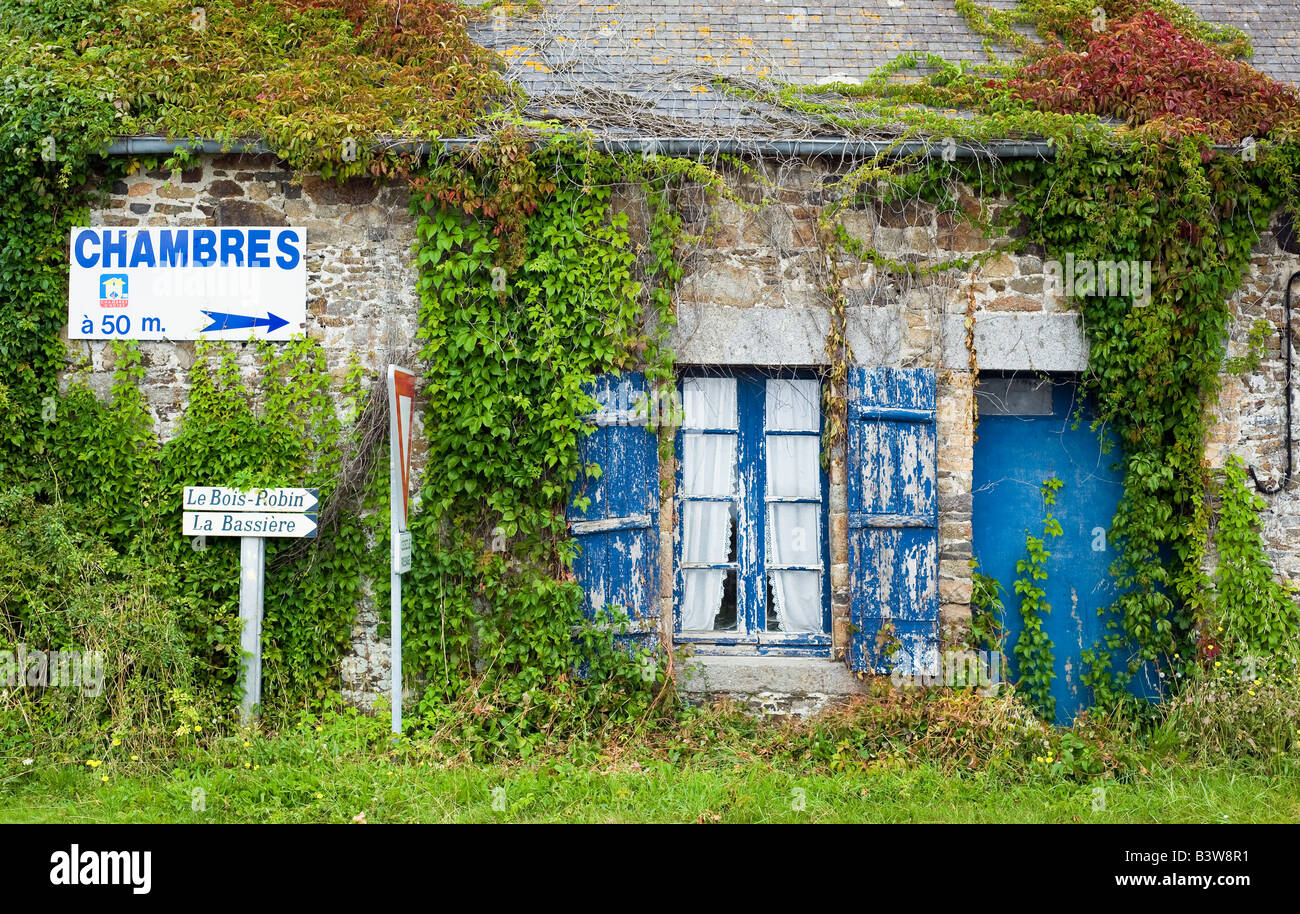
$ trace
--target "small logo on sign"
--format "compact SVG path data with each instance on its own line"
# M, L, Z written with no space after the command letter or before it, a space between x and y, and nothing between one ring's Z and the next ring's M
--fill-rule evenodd
M100 307L105 308L125 308L128 304L128 278L126 274L101 274L99 282L100 294Z

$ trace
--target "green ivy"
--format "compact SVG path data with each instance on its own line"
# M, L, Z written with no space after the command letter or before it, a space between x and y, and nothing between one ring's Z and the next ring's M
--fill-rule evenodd
M436 0L268 0L206 3L206 28L192 29L193 5L175 0L0 0L0 399L0 484L9 505L33 505L43 529L84 532L77 550L123 567L98 581L160 583L195 666L183 685L230 695L238 665L232 543L194 544L179 535L179 487L189 481L321 487L332 519L317 544L277 543L268 551L267 704L284 707L312 702L333 687L357 602L385 600L383 454L365 453L356 416L339 417L334 398L360 402L360 374L334 391L315 342L246 350L234 345L196 353L189 402L176 439L160 445L139 388L146 367L134 346L113 347L116 381L106 400L65 371L66 239L111 181L140 163L96 157L116 132L263 138L294 165L330 175L411 175L418 241L421 355L426 365L428 469L413 527L418 549L407 587L409 668L422 691L422 726L456 729L476 753L521 752L553 732L647 715L663 672L614 647L619 620L583 621L564 514L575 481L600 471L578 459L591 380L605 371L643 370L659 386L671 381L672 285L683 275L673 253L683 231L672 197L684 182L727 195L721 176L697 162L602 157L579 139L536 140L490 105L510 95L466 37L459 8ZM974 266L986 253L931 264L890 259L830 222L840 206L930 198L952 219L983 220L955 206L957 183L1006 199L1007 250L1040 249L1050 257L1151 262L1155 289L1151 301L1076 295L1092 351L1086 383L1118 440L1126 491L1113 527L1120 594L1110 632L1086 657L1098 701L1112 701L1140 665L1188 666L1222 629L1235 650L1269 649L1294 621L1294 598L1272 580L1237 466L1226 468L1217 524L1206 493L1212 480L1201 459L1228 333L1228 302L1272 209L1296 205L1298 152L1285 130L1260 139L1258 161L1224 153L1176 118L1115 131L1094 114L1044 110L1011 86L1036 61L1075 49L1092 0L1024 0L1011 12L960 1L957 9L987 41L1027 53L1027 61L974 66L906 53L858 86L725 90L768 100L847 132L890 131L894 146L841 179L821 223L822 246L913 278ZM1056 149L1050 161L939 163L895 154L907 140L979 142L1025 136L1048 138ZM374 151L374 140L405 130L423 140L480 125L485 117L513 124L482 150L433 162L412 176L410 157ZM1170 0L1105 0L1106 13L1117 20L1151 9L1225 57L1249 52L1239 31L1207 24ZM832 281L828 443L843 429L844 299ZM1050 644L1028 640L1022 662L1031 698L1050 714ZM1032 537L1020 604L1040 623L1043 540ZM636 232L614 205L615 187L640 188L651 216ZM1222 563L1214 582L1204 571L1212 526ZM1014 29L1030 23L1053 44L1022 40ZM233 70L219 63L237 56L262 64ZM45 594L28 578L23 593Z
M681 275L673 255L673 233L681 224L666 201L666 179L639 181L652 217L645 228L649 262L639 268L626 213L614 210L614 186L638 175L641 166L590 153L562 140L533 152L527 176L535 185L511 190L536 204L509 256L501 251L507 237L498 220L447 205L449 187L456 201L495 199L505 174L490 161L513 156L505 142L490 153L432 163L412 199L417 221L421 356L426 363L428 466L421 494L422 511L414 518L415 560L405 588L404 658L426 684L419 710L432 722L468 702L472 714L462 720L464 744L480 752L520 752L553 732L646 714L664 672L645 654L615 649L619 614L591 624L581 616L582 591L571 573L575 547L567 532L565 512L576 482L601 470L581 463L578 443L592 428L581 418L597 408L589 387L601 373L646 369L652 378L671 378L671 362L661 334L671 323L670 299L661 284Z
M995 577L978 571L978 561L972 560L970 564L972 579L970 642L974 648L1000 653L1004 650L1007 635L1004 622L1005 607L1002 597L1004 588Z
M337 688L340 667L366 580L383 576L382 558L370 546L379 533L374 493L386 491L384 465L363 461L353 416L340 419L336 397L356 401L361 375L355 369L341 391L335 391L319 342L303 338L281 345L199 344L189 376L188 404L174 438L160 445L141 394L142 356L136 344L115 344L115 384L103 401L74 373L65 394L52 397L37 436L44 471L0 485L0 501L33 503L51 537L51 548L66 545L70 558L39 570L18 563L0 601L10 640L88 650L109 648L110 690L90 703L94 725L132 733L135 740L149 741L145 726L161 727L172 689L205 696L219 717L235 705L240 661L238 538L182 536L182 488L207 483L245 487L289 485L319 488L326 508L317 540L273 540L268 542L263 652L263 708L271 718L302 707L316 707ZM20 550L26 526L0 530L0 554ZM362 481L340 494L346 464ZM61 706L56 690L48 690L34 704ZM141 632L163 632L157 645L134 637ZM47 717L46 737L59 735L58 717ZM122 628L115 637L104 631L109 616ZM131 620L118 606L135 607L140 623ZM159 674L158 655L167 656L168 674ZM101 587L102 605L85 585Z
M1296 634L1300 629L1300 609L1294 589L1276 580L1258 528L1258 514L1264 507L1264 500L1248 486L1246 469L1240 458L1233 456L1224 465L1219 491L1221 503L1216 519L1213 540L1218 553L1214 581L1217 610L1215 630L1210 633L1215 650L1235 659L1274 657L1294 662L1298 654Z
M1017 561L1014 590L1020 599L1019 610L1023 626L1013 650L1018 666L1017 690L1042 717L1050 720L1055 714L1055 698L1050 691L1054 676L1054 661L1053 642L1043 630L1043 619L1052 610L1040 582L1048 577L1046 564L1051 555L1045 545L1047 538L1062 536L1061 524L1050 511L1064 482L1054 477L1044 481L1041 491L1046 509L1041 538L1026 534L1026 557Z

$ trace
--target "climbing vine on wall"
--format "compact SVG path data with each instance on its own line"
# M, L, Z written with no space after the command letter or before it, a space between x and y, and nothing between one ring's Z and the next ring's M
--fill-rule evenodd
M1178 3L1137 1L1023 0L1011 11L963 1L956 8L986 41L991 63L973 67L913 53L903 55L858 86L794 87L746 94L829 122L852 134L889 130L889 147L839 181L828 214L867 195L878 203L918 198L937 205L943 217L1010 234L1013 240L990 250L1035 250L1054 260L1150 264L1151 295L1116 294L1092 280L1062 290L1082 315L1091 353L1085 384L1099 405L1099 421L1118 434L1126 490L1110 535L1120 549L1112 570L1121 589L1108 636L1089 653L1085 679L1103 705L1121 701L1126 685L1146 663L1177 676L1190 673L1223 616L1242 612L1256 624L1239 626L1237 650L1263 649L1261 635L1291 596L1269 588L1250 596L1233 589L1234 608L1204 570L1214 517L1206 496L1213 480L1203 463L1209 407L1217 395L1230 323L1230 298L1249 265L1250 252L1275 209L1297 205L1294 130L1300 118L1300 96L1242 63L1250 48L1239 30L1203 23ZM929 262L896 262L837 224L832 229L839 250L880 270L911 278L971 267L987 254ZM957 158L957 143L976 150L989 139L1047 138L1055 154L1045 159ZM1268 568L1259 537L1234 534L1237 567ZM953 206L953 192L963 186L1000 205L997 219ZM907 140L930 144L928 158L903 149ZM976 115L952 119L944 108L966 108ZM1226 497L1223 508L1240 514L1244 503ZM1020 56L1008 62L997 57L998 47ZM899 81L898 75L924 69L922 77ZM1240 518L1224 529L1242 532Z
M597 408L589 387L600 373L643 369L663 327L671 323L670 299L661 288L644 288L638 277L670 280L677 274L671 233L677 224L664 198L670 178L638 174L644 169L560 140L534 151L523 168L508 136L489 149L433 163L416 182L421 354L427 365L428 412L439 420L426 426L429 467L421 494L423 509L415 523L417 561L409 578L411 615L405 650L429 681L420 709L435 718L464 701L500 712L481 715L482 729L465 738L489 751L519 751L557 721L596 723L612 715L644 714L663 679L657 665L613 647L613 629L592 626L581 617L581 590L570 571L574 553L564 514L576 481L601 469L581 464L578 442L591 430L582 418ZM649 215L634 246L627 214L612 207L615 187L630 183L642 191ZM578 668L586 670L581 687L571 679ZM638 270L637 245L649 260ZM522 221L508 208L525 209ZM657 372L671 376L671 362Z
M91 561L66 577L50 572L64 565L12 564L6 574L3 636L14 643L105 651L111 667L104 694L73 708L48 690L32 702L48 709L23 720L30 741L63 736L73 719L83 727L114 727L142 746L160 739L177 690L219 714L234 701L240 658L238 613L239 541L181 535L182 488L211 479L237 486L299 485L319 488L323 499L338 504L345 462L354 472L382 480L382 466L356 461L358 416L339 414L336 397L359 403L361 374L355 370L341 391L335 389L318 342L304 338L277 347L264 343L241 360L233 347L199 347L189 374L188 405L174 438L160 446L139 386L144 371L138 346L113 344L114 383L108 400L101 400L74 369L65 394L50 399L36 443L44 472L5 478L4 499L32 503L46 530L75 529L75 540L65 541L69 563ZM317 705L338 687L339 665L350 638L363 580L383 576L383 560L370 546L378 532L364 494L376 487L366 485L322 530L316 541L273 541L268 545L265 623L263 706L269 715ZM0 529L0 553L16 548L29 531L21 524ZM81 589L92 573L105 581L101 594Z
M1013 651L1019 667L1018 687L1030 704L1046 719L1055 715L1055 699L1051 692L1054 662L1053 642L1043 630L1044 617L1052 611L1041 583L1048 577L1047 564L1051 554L1047 547L1050 537L1062 536L1061 524L1051 511L1063 482L1059 479L1052 478L1044 481L1040 488L1045 508L1042 537L1026 534L1026 556L1016 562L1017 578L1014 583L1014 592L1018 595L1022 629Z
M577 457L590 381L604 371L643 369L654 384L671 382L672 285L682 276L674 248L684 229L673 198L685 183L726 193L718 173L696 162L602 156L578 139L550 139L505 107L519 99L465 34L465 8L442 0L213 0L200 7L177 0L0 0L0 361L0 481L36 505L74 504L101 523L104 548L170 563L199 681L228 692L235 666L229 546L196 549L173 532L176 485L207 472L250 484L308 480L382 514L382 491L346 421L327 408L334 396L312 343L257 355L264 378L294 377L307 400L249 382L231 349L196 357L191 398L177 439L160 448L135 385L145 365L138 349L115 350L119 382L107 404L82 385L61 386L67 230L82 221L106 181L140 164L95 156L119 132L261 140L293 166L335 176L410 177L417 220L421 345L431 421L407 644L432 725L468 708L456 722L483 751L522 751L563 717L574 723L646 712L657 674L608 646L612 633L583 624L563 512L574 482L590 471ZM972 268L993 251L929 263L887 257L834 221L840 208L918 196L939 203L946 219L988 224L956 203L960 186L1007 201L1002 213L1022 249L1033 244L1050 257L1151 262L1154 285L1149 301L1075 290L1093 352L1087 382L1120 442L1126 493L1114 526L1120 596L1114 632L1092 655L1097 696L1114 701L1140 665L1190 666L1222 624L1234 650L1271 650L1294 601L1272 581L1252 519L1258 502L1242 497L1228 467L1217 522L1226 571L1212 582L1203 567L1215 521L1202 454L1228 327L1228 301L1271 210L1296 204L1296 94L1248 68L1242 33L1204 23L1170 0L1024 0L1012 11L955 3L990 51L990 63L974 66L906 53L856 87L722 87L793 110L853 136L890 136L887 150L857 165L832 188L819 227L830 312L827 452L842 429L842 378L850 359L839 255L912 279ZM348 626L372 552L365 522L340 518L327 547L273 549L273 566L289 571L268 604L270 695L291 704L328 690ZM1053 141L1050 161L972 162L903 151L910 140L950 145L1033 135ZM409 141L490 131L494 142L423 165ZM650 218L635 227L614 204L614 187L638 189ZM1250 155L1221 147L1250 138ZM996 47L1024 56L1005 63ZM346 396L362 399L355 376Z
M179 700L194 715L196 700L219 715L230 707L239 664L237 543L227 539L189 540L180 535L181 486L207 480L243 486L287 484L320 488L325 508L319 540L269 544L264 640L264 704L268 712L317 705L338 686L340 664L368 580L387 580L374 540L387 495L370 432L382 415L364 395L359 367L340 384L328 373L320 343L311 339L254 349L231 343L191 352L187 401L174 438L161 446L140 388L150 355L136 346L113 345L101 354L116 379L109 391L95 391L81 379L83 366L59 336L66 315L67 239L119 175L161 163L100 157L116 134L151 134L266 143L293 166L333 175L406 175L415 156L384 141L411 129L423 140L465 131L506 89L494 73L490 57L466 37L464 9L440 0L181 2L174 0L0 0L0 399L0 491L7 505L32 505L33 522L0 528L0 552L10 555L44 530L68 548L63 579L30 562L10 564L1 602L5 639L110 651L112 688L74 721L47 695L36 713L16 716L21 729L68 737L67 728L115 726L144 743L164 741L158 729ZM81 585L101 580L104 597L97 604ZM138 614L140 625L109 620L118 610Z
M292 166L337 176L410 177L420 236L421 353L428 363L430 468L414 528L421 545L409 582L410 650L430 721L469 700L478 745L522 751L559 716L578 724L647 707L659 666L608 648L613 634L583 621L563 513L575 480L600 468L580 465L577 448L593 403L585 387L599 372L639 369L656 385L671 383L672 284L681 276L674 245L683 225L672 200L681 182L717 180L704 166L653 157L616 161L574 141L537 150L508 124L488 143L417 169L419 142L486 129L494 102L513 98L486 54L465 36L465 8L442 0L283 0L195 5L167 0L65 3L1 1L6 99L26 98L0 108L11 168L5 171L1 353L15 367L0 387L7 439L0 455L0 479L45 500L64 500L106 520L100 533L113 548L150 555L174 586L166 593L188 643L194 675L185 685L229 696L238 667L234 555L229 541L187 542L178 533L179 485L202 478L238 485L287 483L318 486L332 522L317 545L270 545L265 652L268 706L318 700L335 682L357 604L387 596L373 526L385 507L366 413L337 414L334 403L363 400L359 375L332 389L316 342L259 348L256 369L231 345L196 354L185 417L172 441L159 446L137 386L146 371L138 348L115 347L118 383L104 401L76 381L58 388L68 354L58 336L65 302L66 238L110 180L140 161L102 163L96 156L115 134L152 133L265 143ZM610 205L616 183L641 188L648 216L633 247L627 220ZM24 210L33 194L45 209L36 220Z

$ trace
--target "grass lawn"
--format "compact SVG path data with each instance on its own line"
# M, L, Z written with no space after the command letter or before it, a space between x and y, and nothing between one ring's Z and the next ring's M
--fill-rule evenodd
M264 745L252 754L266 763L213 758L213 766L195 760L169 770L130 774L72 763L30 769L0 785L0 822L349 822L364 812L367 822L1075 822L1300 822L1300 779L1225 768L1160 770L1121 781L1083 783L1046 776L1018 782L990 772L956 775L925 765L837 773L784 771L763 760L680 764L655 759L582 767L556 759L506 767L367 758L276 758L275 746Z
M1067 731L1042 726L1010 696L988 699L965 693L937 692L864 700L804 721L760 719L725 703L707 708L683 708L633 727L593 727L567 738L537 734L509 749L485 740L457 714L418 725L409 737L393 738L385 714L370 716L346 707L279 721L278 729L243 728L190 716L178 728L59 734L30 740L15 727L0 748L0 822L354 822L615 822L1235 823L1300 821L1300 749L1290 730L1258 755L1245 754L1240 743L1219 739L1216 752L1193 751L1179 730L1149 726L1140 739L1124 717L1082 723ZM504 760L477 764L470 756Z

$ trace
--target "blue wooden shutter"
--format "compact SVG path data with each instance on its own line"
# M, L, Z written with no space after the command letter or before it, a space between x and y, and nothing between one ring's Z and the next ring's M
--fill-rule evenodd
M602 610L611 605L622 607L633 621L632 630L640 642L652 647L657 639L659 626L658 575L658 460L656 436L646 428L645 413L646 383L642 374L632 373L620 376L606 375L598 379L591 394L601 405L596 413L587 418L596 428L579 443L582 462L598 464L602 470L600 477L576 481L574 494L591 500L585 511L571 504L568 513L569 528L579 547L573 570L584 591L584 611L589 619L606 620Z
M935 656L938 646L938 525L936 485L937 453L935 414L935 377L932 369L858 368L850 369L848 381L847 494L851 588L850 620L856 629L850 639L850 665L854 670L886 674L895 664L910 669L914 660ZM888 622L902 649L891 655L892 639L880 637Z

